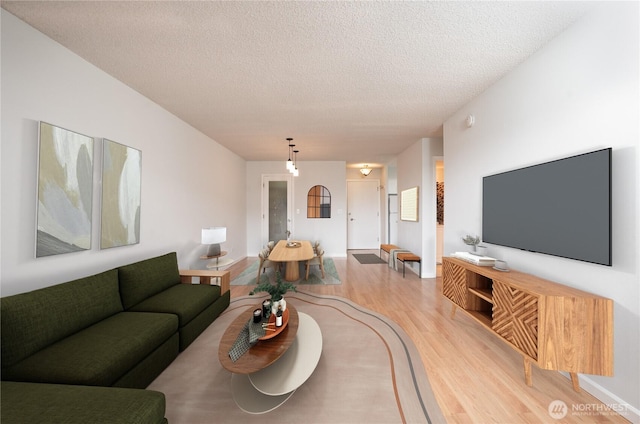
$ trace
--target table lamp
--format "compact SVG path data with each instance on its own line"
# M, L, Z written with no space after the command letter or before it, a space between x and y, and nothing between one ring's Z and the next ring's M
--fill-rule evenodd
M226 242L226 227L213 227L209 228L202 228L202 244L208 244L209 246L206 256L211 257L220 256L221 252L220 243Z

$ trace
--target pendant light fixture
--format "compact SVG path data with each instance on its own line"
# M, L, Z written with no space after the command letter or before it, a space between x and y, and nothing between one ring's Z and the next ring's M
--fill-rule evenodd
M286 162L286 168L289 172L293 172L294 166L293 161L292 163L291 155L292 149L295 145L291 143L294 140L291 138L287 138L288 144L288 154L289 156L287 161Z
M368 167L369 166L365 164L363 168L360 169L361 174L365 177L369 175L372 170L372 169Z
M292 172L295 177L299 176L299 172L297 166L297 153L300 151L296 150L293 150L294 154L294 163Z
M295 176L299 176L299 172L297 168L297 154L300 150L294 150L296 145L292 143L293 138L287 138L288 144L288 159L286 162L286 169ZM292 154L293 152L294 158L292 162Z

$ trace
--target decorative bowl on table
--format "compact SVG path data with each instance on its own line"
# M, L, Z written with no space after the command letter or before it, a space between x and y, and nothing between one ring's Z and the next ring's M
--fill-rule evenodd
M299 242L287 242L286 247L291 248L300 247L301 245L301 243Z
M280 334L286 327L288 323L289 319L289 310L287 309L282 313L283 322L282 326L278 327L275 326L275 321L276 317L275 314L271 314L267 322L268 327L266 330L266 334L257 340L267 340L272 338ZM271 331L270 328L276 329L275 331Z

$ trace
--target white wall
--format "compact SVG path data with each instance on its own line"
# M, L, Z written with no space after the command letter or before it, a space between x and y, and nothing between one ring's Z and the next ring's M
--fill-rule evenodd
M385 243L398 244L398 237L397 237L399 221L399 197L397 187L397 157L385 165L385 173L386 177L384 179L386 200L387 208L386 215L384 219L385 223L385 235L383 239ZM396 203L396 209L395 220L390 223L389 220L388 198L391 194L395 195L394 199ZM389 234L391 234L391 238L389 238Z
M51 285L171 251L178 251L180 267L200 266L197 259L204 249L200 244L200 229L207 226L227 226L228 243L223 246L233 248L233 255L246 256L245 195L245 161L131 89L93 66L2 9L1 36L1 102L2 112L1 145L1 216L0 235L1 257L0 282L3 296ZM94 137L93 245L92 250L35 259L38 124L40 120ZM102 137L142 150L141 242L136 245L99 251L101 141Z
M422 278L435 278L436 272L436 157L441 157L443 152L443 139L428 139L424 138L418 141L397 156L397 188L398 200L401 201L402 191L418 186L419 211L418 209L419 218L417 222L405 221L400 220L398 226L398 246L402 248L407 249L421 257L422 261ZM411 265L417 273L419 268L416 263Z
M327 257L346 257L346 211L347 207L346 196L346 163L342 161L307 161L299 161L299 176L293 178L293 229L291 237L297 239L317 240L321 241ZM262 174L287 174L283 162L263 161L253 161L247 162L246 173L246 202L249 207L246 214L247 236L247 255L256 257L266 241L261 239L262 229L262 195L261 190ZM309 189L316 185L323 185L330 191L332 204L331 218L311 219L306 217L307 197Z
M614 377L581 376L582 386L607 403L629 403L638 413L640 386L640 314L638 241L640 237L638 196L639 188L639 90L638 79L639 43L638 2L616 3L611 2L582 20L552 41L532 57L446 121L444 126L446 199L444 254L465 249L460 237L466 234L481 234L481 178L487 175L607 147L613 147L613 266L609 267L489 245L488 254L507 261L512 268L611 298L615 301ZM477 121L472 128L464 127L464 118L473 113Z
M436 224L436 263L440 264L442 263L443 249L444 228L444 224ZM436 182L440 182L444 183L444 158L436 158ZM445 189L445 199L446 197L446 187Z
M437 198L436 194L437 190L436 184L437 180L437 160L442 160L443 150L443 139L421 139L423 153L422 157L423 163L422 186L421 190L422 194L421 204L422 210L420 213L423 223L422 246L422 278L436 278L437 248L438 237L437 230Z

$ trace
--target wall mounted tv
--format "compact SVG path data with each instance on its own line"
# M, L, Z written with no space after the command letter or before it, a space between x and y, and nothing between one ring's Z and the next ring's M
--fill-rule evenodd
M482 239L488 243L610 266L612 261L611 234L611 148L592 152L485 177L483 178Z

